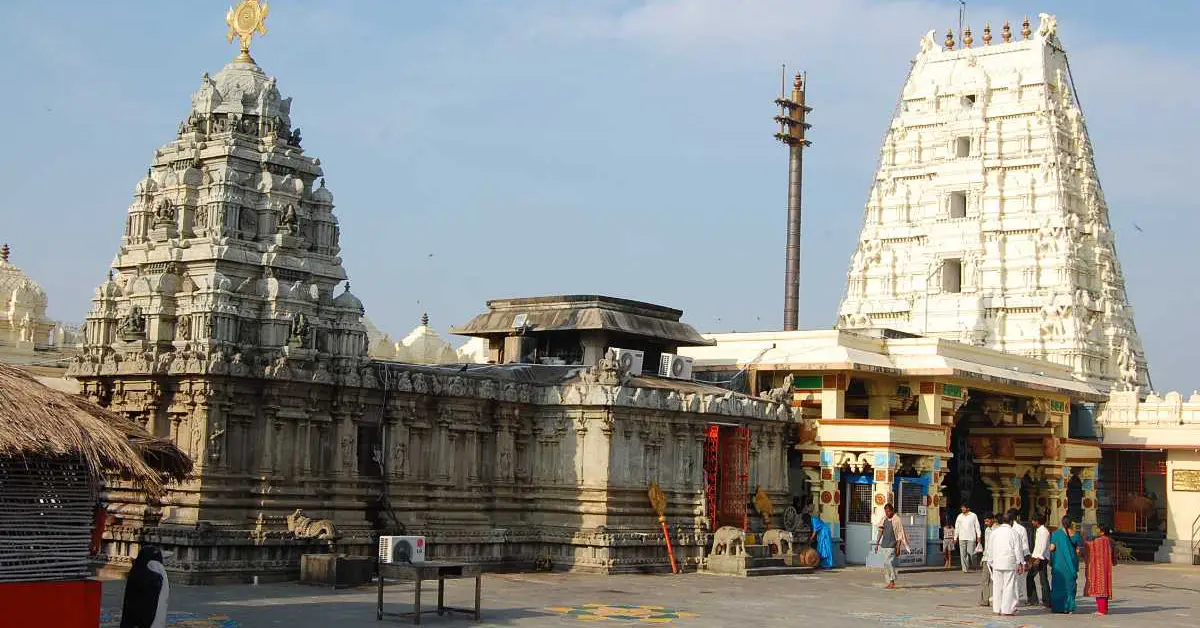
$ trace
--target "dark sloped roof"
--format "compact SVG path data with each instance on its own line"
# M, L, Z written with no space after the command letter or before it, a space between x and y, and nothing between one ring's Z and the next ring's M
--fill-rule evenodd
M562 296L496 300L488 302L489 311L477 316L464 326L451 329L451 333L467 336L482 336L507 335L514 332L514 322L519 315L526 315L525 328L530 333L561 331L605 331L635 336L681 346L707 346L715 343L704 338L689 324L680 322L682 311L642 302L592 295L566 295Z

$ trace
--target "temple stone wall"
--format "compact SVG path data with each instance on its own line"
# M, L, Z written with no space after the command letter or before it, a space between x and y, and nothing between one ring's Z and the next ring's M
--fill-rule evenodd
M323 550L372 555L379 532L427 535L431 556L482 562L498 568L528 568L538 557L549 556L557 568L607 573L668 568L662 536L646 493L651 482L658 482L669 498L667 515L678 557L685 566L699 563L709 527L704 517L703 443L706 426L711 420L752 426L751 475L781 504L786 501L786 431L790 418L786 406L729 394L689 393L598 383L585 372L556 385L533 385L405 365L369 365L354 384L313 384L306 372L292 369L287 377L146 374L134 377L80 376L85 394L110 408L151 424L186 450L197 462L196 478L174 488L163 504L147 504L141 495L115 482L106 493L110 513L120 520L106 532L106 556L112 565L127 564L141 542L154 542L177 551L172 567L186 582L208 582L294 576L302 553ZM338 539L307 539L288 532L286 518L297 510L336 525ZM370 462L377 448L384 464Z

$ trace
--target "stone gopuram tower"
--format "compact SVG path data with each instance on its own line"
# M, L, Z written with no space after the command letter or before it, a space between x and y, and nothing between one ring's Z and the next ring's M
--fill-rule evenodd
M940 45L931 30L922 41L882 147L879 167L868 198L860 240L850 265L846 294L838 312L840 328L888 328L951 339L1069 365L1078 376L1102 388L1145 388L1149 384L1146 362L1133 318L1083 116L1053 16L1042 14L1035 32L1026 18L1018 35L1006 22L996 38L986 25L979 43L967 27L958 46L951 31Z
M156 151L146 176L136 184L121 243L106 281L98 287L86 324L84 350L69 372L81 382L83 394L113 410L141 420L154 434L174 440L195 460L195 480L177 486L161 508L150 508L138 494L113 484L106 499L123 523L155 523L164 526L248 527L264 513L279 523L288 508L307 503L310 508L327 506L316 496L330 489L354 462L353 453L331 443L351 432L347 425L363 413L359 385L375 376L368 367L363 305L350 291L339 253L339 228L319 160L305 154L290 115L292 103L248 54L249 33L241 28L242 53L215 75L205 74L175 137ZM265 5L243 1L237 17L257 8L265 18ZM231 12L231 34L240 26Z

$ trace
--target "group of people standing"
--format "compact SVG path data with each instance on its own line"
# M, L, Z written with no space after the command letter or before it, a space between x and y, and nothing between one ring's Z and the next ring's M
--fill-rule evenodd
M985 515L982 530L977 516L964 504L952 528L946 527L943 547L948 567L953 547L958 549L964 573L969 571L977 556L983 577L980 605L992 607L993 612L1005 616L1014 615L1019 604L1042 605L1057 613L1075 613L1080 563L1086 563L1084 597L1095 597L1098 614L1106 615L1112 591L1112 569L1116 557L1109 528L1098 528L1100 534L1089 540L1084 540L1070 517L1063 517L1060 527L1052 533L1045 525L1044 515L1034 514L1029 526L1022 522L1020 513L1015 509L995 515Z

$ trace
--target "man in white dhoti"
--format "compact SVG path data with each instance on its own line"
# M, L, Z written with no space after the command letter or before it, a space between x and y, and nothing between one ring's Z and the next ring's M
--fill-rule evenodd
M1017 574L1023 573L1025 560L1028 555L1028 549L1018 534L1014 532L1011 519L997 515L1003 522L993 529L988 543L985 547L985 560L992 566L992 581L993 587L992 606L995 613L1005 616L1015 615L1018 603Z
M1030 540L1029 532L1022 520L1020 511L1014 508L1008 511L1009 522L1013 530L1014 534L1018 537L1019 541L1029 549L1033 549ZM1028 589L1025 585L1025 578L1019 576L1016 588L1018 596L1018 605L1023 606L1028 605ZM1024 566L1028 568L1028 560Z

